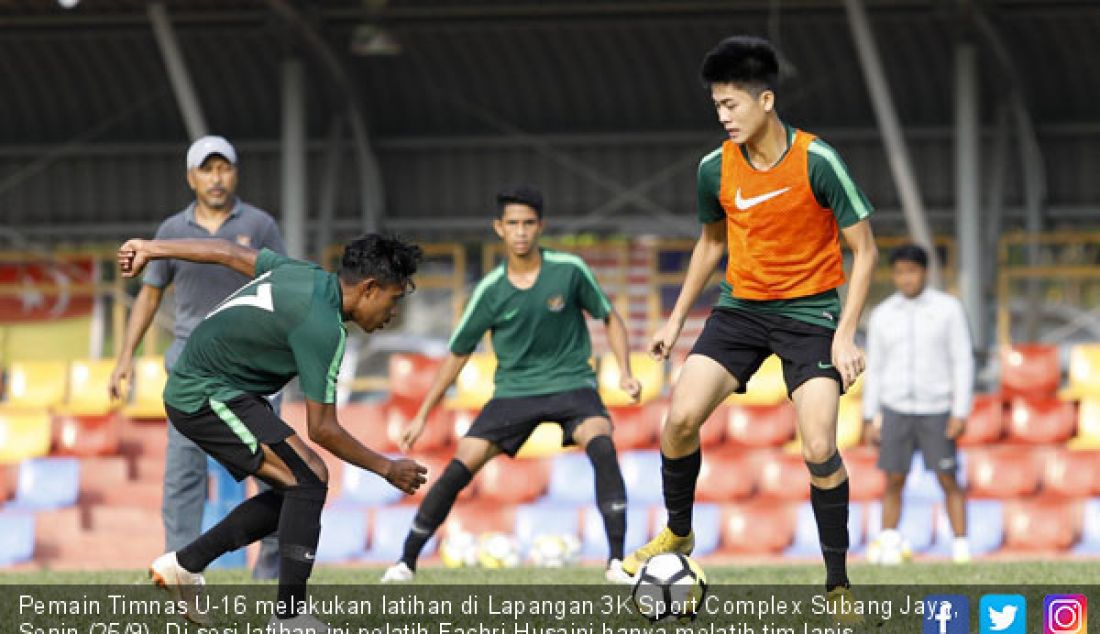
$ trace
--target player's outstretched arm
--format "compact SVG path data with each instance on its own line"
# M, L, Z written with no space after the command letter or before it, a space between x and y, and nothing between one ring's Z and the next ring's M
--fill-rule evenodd
M618 363L620 370L620 388L630 396L632 402L637 403L641 395L642 385L633 375L630 360L628 330L624 321L616 310L612 309L606 322L608 333L608 339L609 345Z
M703 224L700 236L695 245L682 288L674 308L667 322L657 330L650 342L649 351L654 357L667 359L679 335L688 314L725 253L726 247L726 226L724 220Z
M131 239L122 245L116 254L120 269L124 277L136 277L149 261L157 259L180 259L196 262L221 264L251 278L255 276L255 267L257 251L225 240L216 239L160 240Z
M454 382L469 359L470 355L458 355L450 353L438 370L431 386L414 418L408 422L402 431L399 446L403 452L410 450L422 433L429 415L442 399L446 391Z
M412 460L406 459L391 460L385 456L366 447L340 425L337 419L335 404L325 404L306 399L308 438L323 447L341 460L380 475L395 487L408 494L414 493L426 480L426 468Z
M845 303L839 319L832 347L833 364L841 374L845 390L856 380L865 367L864 354L855 346L854 339L859 320L867 298L874 270L879 256L869 221L865 219L841 230L847 244L853 253L853 264Z
M151 324L160 305L163 294L163 289L145 283L133 304L126 328L123 344L120 348L118 357L110 378L108 388L110 399L125 399L129 394L124 394L122 387L124 383L129 385L133 367L133 354Z

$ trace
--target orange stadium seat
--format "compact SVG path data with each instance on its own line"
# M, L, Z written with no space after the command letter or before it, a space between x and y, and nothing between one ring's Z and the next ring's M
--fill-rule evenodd
M999 394L976 394L974 398L972 410L963 433L957 442L961 446L970 446L994 443L1000 439L1004 432L1004 403Z
M488 353L474 353L470 357L457 378L455 384L455 396L446 402L447 407L453 409L470 409L479 410L492 396L494 389L494 377L496 366L496 360L495 355Z
M1042 493L1043 497L1054 496L1069 498L1080 498L1090 496L1100 488L1100 451L1073 451L1060 447L1053 447L1046 451L1041 460L1041 471Z
M118 452L121 438L120 425L115 413L96 416L76 416L64 414L55 416L53 420L53 438L54 446L53 453L58 455L91 456L110 455Z
M652 447L656 440L669 403L665 400L655 400L640 406L620 407L607 407L613 426L613 434L615 445L619 450Z
M91 360L87 359L79 359L71 362L69 366L67 399L54 410L59 414L73 416L104 416L119 405L110 398L108 387L110 379L115 363L112 359Z
M414 353L395 353L390 356L388 366L389 392L394 397L419 401L426 396L434 380L436 373L444 358L428 356Z
M696 491L697 500L705 502L727 502L750 497L753 493L756 485L756 459L750 451L727 448L718 448L713 450L702 452L701 465Z
M1088 396L1100 396L1100 343L1077 344L1070 349L1070 356L1068 378L1068 387L1064 396L1069 398L1078 399Z
M721 508L721 537L720 546L722 550L738 553L751 553L768 554L782 552L791 544L794 536L796 517L796 505L789 503L770 503L751 502L742 504L727 504Z
M729 405L727 419L726 438L737 445L761 447L770 446L779 446L795 437L796 416L793 404L786 402L769 405L754 405L737 402Z
M1001 377L1001 390L1006 399L1021 395L1053 395L1057 392L1061 377L1061 368L1058 347L1053 345L1031 343L1005 346L1000 349Z
M11 408L27 408L36 410L46 408L52 408L63 402L67 393L68 365L65 361L14 361L9 368L6 381L6 397L2 405Z
M1004 508L1005 534L1004 551L1042 552L1063 551L1069 548L1078 538L1083 510L1080 501L1070 500L1037 498L1033 499L1007 501Z
M48 454L51 444L51 419L49 413L43 409L37 410L0 410L0 464L18 463L26 459Z
M852 501L870 501L880 499L884 492L886 479L884 473L877 465L878 451L874 448L861 446L851 448L843 453L843 460L849 475L850 497Z
M730 397L729 402L744 405L774 405L787 401L787 389L783 377L781 360L775 355L771 355L766 359L758 370L749 381L746 387L747 391L745 394L735 394Z
M1025 397L1021 396L1013 399L1010 405L1010 412L1008 426L1008 440L1033 444L1044 444L1062 442L1073 436L1076 424L1076 413L1073 403L1062 401L1053 396L1037 397Z
M1080 402L1078 408L1077 435L1066 444L1072 449L1100 449L1100 396L1084 396Z
M163 356L141 357L135 361L133 373L133 384L131 390L131 398L122 411L123 415L132 419L162 419L166 418L162 395L167 379Z
M801 500L808 499L810 478L808 469L801 455L786 453L778 451L761 451L757 461L758 495L772 499L785 500Z
M647 403L659 397L664 389L665 373L664 362L655 360L646 353L630 352L631 369L635 377L642 385L640 404ZM618 363L613 354L609 353L602 357L599 366L598 377L599 393L606 406L628 406L632 404L627 394L619 388L620 374Z
M477 498L506 503L524 503L533 501L545 493L549 480L549 463L541 459L510 459L504 455L488 462L476 476ZM588 483L578 483L578 486L588 486Z
M1037 490L1039 482L1039 467L1034 448L1023 446L1005 446L1003 447L976 447L968 450L966 467L967 471L968 493L972 498L1010 498L1030 495Z

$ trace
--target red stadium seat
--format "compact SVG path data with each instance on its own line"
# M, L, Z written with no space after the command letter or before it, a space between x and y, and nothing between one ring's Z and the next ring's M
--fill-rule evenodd
M1046 552L1067 550L1077 539L1080 531L1082 512L1082 506L1079 501L1069 500L1036 498L1032 499L1008 501L1004 509L1005 532L1004 551Z
M392 396L399 398L420 401L429 391L438 369L443 362L443 358L435 357L412 353L395 353L390 356L388 367L389 391Z
M789 401L773 405L747 405L734 402L728 405L726 433L727 440L739 445L757 447L780 446L795 437L796 415L794 407Z
M781 552L789 546L793 540L796 521L796 505L787 503L768 503L753 502L744 504L730 504L723 507L721 513L721 549L728 552L770 554Z
M810 478L808 469L801 455L782 452L776 451L760 452L756 462L758 478L758 495L770 499L799 501L808 499Z
M454 432L454 411L443 408L437 407L429 416L424 429L413 448L419 452L431 452L447 446L450 442ZM420 406L420 402L406 399L391 398L385 405L385 414L386 420L385 435L396 450L404 426L414 417Z
M614 429L613 436L616 447L620 450L653 447L668 407L668 401L664 399L660 399L641 405L635 406L607 407Z
M696 500L704 502L726 502L746 498L752 495L756 485L756 458L751 452L732 448L718 448L713 450L702 452L701 466L696 491Z
M1034 444L1045 444L1062 442L1070 438L1074 433L1076 425L1076 413L1073 403L1062 401L1052 396L1041 397L1016 397L1011 401L1008 428L1008 440Z
M61 415L53 417L53 455L91 456L110 455L118 452L120 445L120 425L117 416L112 413L93 416Z
M868 447L855 447L843 452L843 460L849 476L850 497L851 501L871 501L880 499L884 492L886 480L885 473L877 467L878 450Z
M489 532L500 532L512 534L515 524L515 507L511 505L503 505L496 502L486 501L484 502L462 503L456 504L442 527L441 534L445 536L454 531L466 532L477 535Z
M972 411L962 435L958 440L959 446L971 446L989 444L1000 440L1004 432L1004 402L999 394L977 394L974 398Z
M1057 392L1061 377L1061 369L1058 348L1052 345L1034 344L1018 344L1002 347L1000 351L1001 371L1001 390L1007 399L1023 395L1030 396L1052 396Z
M1030 495L1037 490L1039 482L1039 464L1034 448L1023 446L971 448L967 452L966 470L967 468L968 495L977 498L1010 498Z
M1043 497L1054 496L1069 498L1077 498L1088 497L1100 489L1100 451L1072 451L1062 447L1053 447L1046 451L1041 460L1041 471L1042 493Z
M476 477L476 490L478 498L504 503L522 503L531 502L545 493L549 480L549 464L541 459L511 459L502 455L492 460L483 467ZM577 486L591 486L587 481Z

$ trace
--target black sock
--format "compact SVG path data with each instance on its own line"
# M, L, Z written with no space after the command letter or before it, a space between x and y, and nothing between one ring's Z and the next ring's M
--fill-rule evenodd
M268 490L253 497L236 506L228 515L194 541L177 552L177 560L182 567L191 572L201 572L213 561L223 554L245 546L275 531L278 523L283 500L282 494L273 490Z
M676 535L682 537L691 533L694 495L701 464L701 450L697 449L691 454L675 459L666 457L662 452L662 471L664 499L668 517L667 526Z
M296 616L300 605L306 598L306 583L311 574L320 532L320 519L328 487L323 484L308 484L290 487L284 490L284 500L278 523L280 560L278 599L278 617L284 619Z
M430 488L418 510L404 544L403 553L401 559L411 570L415 570L418 557L424 545L446 518L461 490L471 482L472 474L462 462L452 459L442 474Z
M626 528L626 515L627 501L624 482L618 462L614 445L610 436L598 436L587 443L586 452L594 468L594 475L597 504L603 519L609 547L609 559L623 559Z
M848 586L849 582L846 572L846 557L849 544L848 524L849 510L849 484L847 479L835 488L829 489L821 489L811 484L811 502L815 517L827 574L826 585L827 591L839 586Z

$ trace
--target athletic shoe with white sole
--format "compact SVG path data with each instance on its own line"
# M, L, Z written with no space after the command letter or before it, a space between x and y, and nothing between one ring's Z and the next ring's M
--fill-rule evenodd
M384 573L380 581L382 583L407 583L412 581L416 573L407 566L405 562L401 561L389 567Z
M182 603L187 609L184 615L187 619L199 625L212 625L213 621L203 600L205 580L201 573L192 573L181 566L178 562L175 551L162 554L152 562L148 570L149 577L155 585L167 591L174 601Z
M623 569L621 560L617 559L613 559L609 563L605 571L605 579L612 584L628 585L633 584L634 578L626 573Z

